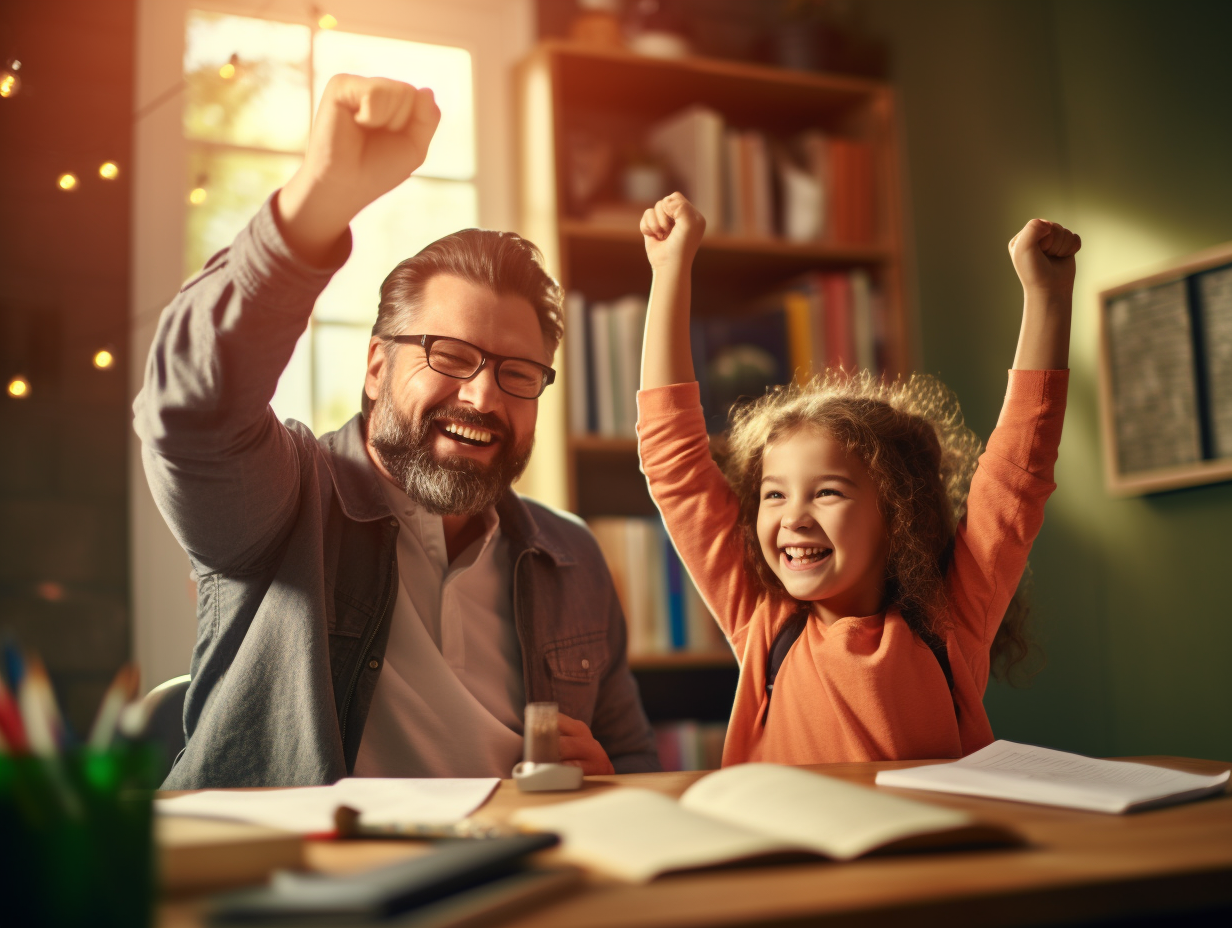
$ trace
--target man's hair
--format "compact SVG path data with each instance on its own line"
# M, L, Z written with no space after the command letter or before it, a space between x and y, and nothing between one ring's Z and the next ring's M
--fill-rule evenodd
M372 330L372 335L385 337L405 333L410 319L421 303L427 283L436 276L450 275L490 290L499 296L516 296L527 300L534 309L549 353L555 352L563 333L562 289L546 271L542 254L535 245L515 233L466 228L439 239L396 266L382 282L377 319ZM362 415L368 415L372 404L365 391L362 400Z

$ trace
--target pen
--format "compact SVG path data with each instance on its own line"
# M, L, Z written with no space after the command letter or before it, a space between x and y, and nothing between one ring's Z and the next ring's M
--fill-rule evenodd
M510 829L494 825L488 825L467 819L454 824L431 825L427 824L395 824L365 825L360 822L361 813L352 807L341 805L336 808L334 817L337 838L388 839L491 838L508 836L518 833Z

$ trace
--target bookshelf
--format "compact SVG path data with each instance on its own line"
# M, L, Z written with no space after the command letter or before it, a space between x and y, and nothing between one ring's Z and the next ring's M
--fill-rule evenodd
M608 301L649 291L651 277L632 204L624 221L610 211L597 220L580 207L571 184L571 140L581 133L607 140L618 155L675 114L697 104L721 115L723 125L782 141L813 130L859 144L871 155L872 233L855 242L830 234L807 241L731 232L731 224L711 216L694 268L694 318L739 317L759 297L806 273L863 271L878 295L880 367L891 377L912 368L912 334L903 294L902 214L894 95L887 84L853 77L784 70L750 64L697 58L663 60L547 39L517 67L514 83L519 139L517 147L521 232L542 248L550 269L567 291L584 294L586 301ZM541 404L537 448L526 490L589 519L608 517L649 517L656 514L637 464L636 443L632 436L570 431L570 365L564 345L556 360L563 388ZM730 652L708 650L629 655L652 720L683 717L726 720L737 672Z

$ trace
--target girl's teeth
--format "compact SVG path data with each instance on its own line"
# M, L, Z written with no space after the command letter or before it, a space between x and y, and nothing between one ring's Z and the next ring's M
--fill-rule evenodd
M817 547L786 546L782 549L789 559L793 560L814 560L819 558L829 551L829 548Z

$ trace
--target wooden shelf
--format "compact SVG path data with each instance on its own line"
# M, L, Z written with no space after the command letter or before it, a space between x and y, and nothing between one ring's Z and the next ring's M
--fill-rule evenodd
M794 243L785 240L710 234L704 238L694 265L694 312L698 315L730 312L797 276L811 271L866 266L876 275L895 260L892 250L883 246L842 246L821 242ZM559 225L565 278L591 300L613 299L629 293L648 292L651 276L642 239L635 226L627 230L615 225L589 223L583 220L561 218Z
M696 317L739 315L802 273L864 269L884 299L886 367L892 375L910 370L912 326L903 291L902 213L894 90L886 83L851 77L779 69L753 64L695 58L665 60L551 40L543 42L518 66L515 82L519 143L517 163L521 220L518 231L540 246L551 274L589 303L648 293L652 280L635 209L603 209L591 203L593 219L582 218L567 181L571 134L592 135L619 152L645 138L655 124L689 106L700 105L718 112L727 128L762 132L770 139L785 140L814 129L870 146L873 153L876 243L856 245L727 235L714 220L699 249L692 275L692 312ZM636 439L568 433L569 365L562 352L557 390L541 399L535 456L525 478L528 494L586 517L653 518L658 514L638 466ZM651 720L727 720L739 671L733 654L725 650L631 655L643 703ZM618 186L609 175L597 196L601 202L618 199Z
M652 654L629 655L629 666L634 670L662 670L704 668L724 668L735 667L737 663L734 656L730 651L687 651Z
M569 436L569 443L572 450L580 454L626 456L637 454L637 442L636 438L620 437L610 437L586 434Z
M772 257L807 260L818 264L837 265L874 264L889 260L892 254L887 247L875 245L846 245L823 242L794 242L778 238L754 238L710 233L703 238L699 251L699 257L708 252L718 252L729 258L736 255L758 258ZM628 228L606 223L596 223L575 219L563 219L560 223L561 236L572 240L643 246L643 238L634 223Z
M720 110L735 122L774 127L778 132L809 127L820 112L837 121L845 114L867 108L871 101L886 93L884 83L848 76L781 69L748 63L696 57L677 59L652 58L621 50L604 50L559 40L547 40L535 53L555 60L559 68L561 103L566 107L600 108L617 111L631 111L653 120L697 102Z

